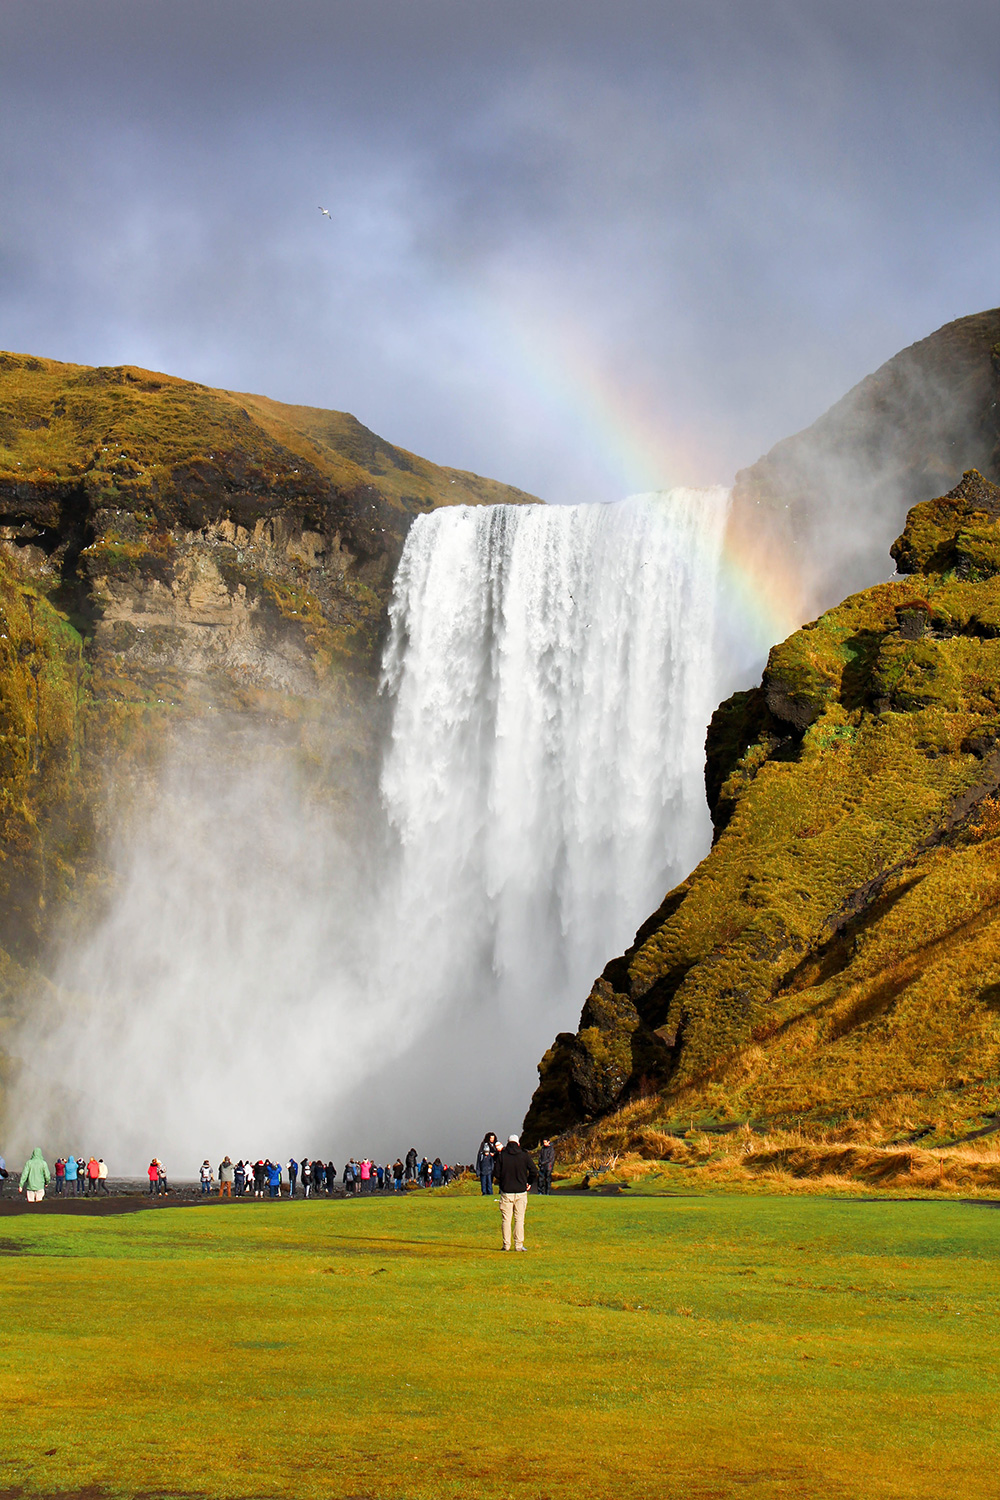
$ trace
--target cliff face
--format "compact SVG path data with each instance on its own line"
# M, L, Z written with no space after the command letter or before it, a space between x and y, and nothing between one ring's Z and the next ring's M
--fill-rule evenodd
M246 708L254 690L314 694L335 670L363 677L372 671L385 603L406 531L414 515L440 504L518 502L533 498L477 476L438 467L388 444L346 414L282 405L264 398L230 393L133 368L91 369L13 355L0 355L0 538L13 565L35 581L86 636L88 657L110 672L121 665L129 678L171 679L175 691L205 690Z
M766 581L778 561L789 585L799 596L789 603L800 619L808 618L852 591L886 577L886 548L902 526L908 508L949 488L963 469L974 467L990 480L1000 480L1000 308L956 320L901 352L856 386L810 428L777 444L765 457L736 476L731 513L731 540L740 557Z
M406 531L414 516L441 504L521 503L533 498L478 476L433 465L384 441L346 414L296 407L128 367L95 369L0 353L0 1026L55 915L103 879L97 856L109 766L119 782L148 786L162 748L176 729L212 726L212 754L224 754L236 735L268 736L305 761L321 762L326 795L346 797L371 778L378 723L374 692L385 609Z
M857 593L772 650L761 685L722 704L709 729L707 781L717 838L711 853L641 929L631 950L608 965L585 1004L578 1033L562 1033L540 1064L540 1082L524 1125L528 1140L597 1118L630 1098L658 1094L662 1116L688 1111L723 1122L751 1118L809 1126L852 1115L917 1126L993 1112L1000 1050L1000 488L969 471L955 490L913 508L892 555L909 576Z

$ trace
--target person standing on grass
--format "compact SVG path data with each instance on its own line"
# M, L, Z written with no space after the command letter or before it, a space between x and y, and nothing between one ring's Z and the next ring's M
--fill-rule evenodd
M411 1147L406 1155L405 1162L405 1178L406 1182L416 1181L418 1156L415 1148Z
M301 1172L303 1191L303 1195L307 1200L309 1197L313 1182L312 1163L307 1159L303 1157L301 1168Z
M269 1192L270 1199L275 1199L280 1198L281 1172L281 1165L268 1160L266 1164L266 1168Z
M211 1165L209 1159L205 1159L200 1169L201 1194L206 1196L211 1193L213 1181L213 1175Z
M287 1169L289 1184L289 1197L294 1199L296 1191L296 1187L299 1169L299 1164L294 1158L290 1158L287 1164Z
M404 1175L405 1171L404 1164L398 1156L392 1167L393 1187L395 1192L399 1192L403 1191L404 1185Z
M240 1159L234 1169L234 1179L235 1197L241 1197L244 1195L246 1184L246 1168L242 1159Z
M513 1249L521 1253L524 1249L524 1224L528 1190L538 1179L538 1171L532 1158L521 1146L517 1134L511 1134L498 1159L496 1175L500 1191L499 1202L502 1230L502 1250L511 1250L511 1230L513 1225Z
M78 1165L76 1158L71 1153L65 1160L65 1179L67 1186L67 1190L70 1195L74 1195L77 1191Z
M65 1178L66 1164L64 1159L60 1157L56 1161L54 1167L55 1191L57 1195L62 1195L65 1187Z
M27 1202L43 1202L45 1189L51 1180L51 1174L40 1147L35 1147L22 1171L19 1184L19 1193L26 1190Z
M228 1154L224 1158L218 1169L219 1191L219 1197L232 1197L233 1186L235 1177L235 1169Z
M492 1183L496 1157L498 1149L496 1136L494 1132L488 1132L484 1137L477 1155L476 1171L480 1181L482 1196L492 1196Z
M538 1160L539 1182L538 1187L540 1195L549 1195L551 1191L551 1184L555 1161L555 1149L549 1138L543 1138Z
M99 1176L99 1164L97 1158L92 1155L89 1159L87 1165L87 1183L88 1195L96 1195Z

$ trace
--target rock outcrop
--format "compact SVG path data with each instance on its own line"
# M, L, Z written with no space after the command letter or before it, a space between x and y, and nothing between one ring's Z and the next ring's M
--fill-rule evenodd
M1000 489L972 470L947 495L913 506L892 554L908 575L858 593L773 648L760 685L723 703L709 728L706 781L717 834L712 852L640 930L630 951L607 966L585 1005L578 1032L560 1035L540 1064L540 1082L523 1128L529 1142L607 1113L629 1099L659 1093L663 1115L690 1110L722 1121L751 1118L802 1125L855 1115L919 1122L994 1110L1000 1046Z
M128 678L164 679L240 703L255 690L312 694L336 670L370 676L380 637L383 611L407 528L414 515L441 504L519 502L534 498L475 475L441 468L384 442L347 414L288 406L256 396L231 393L129 367L91 369L9 354L0 356L0 539L10 560L61 608L86 640L89 660L125 666Z

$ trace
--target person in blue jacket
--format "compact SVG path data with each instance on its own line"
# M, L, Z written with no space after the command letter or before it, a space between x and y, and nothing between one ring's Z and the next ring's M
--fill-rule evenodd
M67 1186L67 1192L72 1195L78 1191L78 1164L75 1156L70 1155L66 1158L65 1167L65 1179Z
M268 1160L266 1163L266 1168L269 1190L269 1196L273 1199L280 1197L281 1171L281 1166Z
M298 1163L294 1158L290 1158L287 1164L287 1168L289 1183L289 1196L294 1198L295 1194L299 1167Z

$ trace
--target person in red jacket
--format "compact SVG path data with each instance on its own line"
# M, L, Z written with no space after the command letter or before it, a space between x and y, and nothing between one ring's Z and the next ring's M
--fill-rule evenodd
M97 1193L98 1189L98 1181L100 1173L99 1164L97 1158L92 1155L89 1160L87 1166L88 1195L93 1195Z
M155 1195L158 1189L159 1161L154 1158L150 1163L148 1168L149 1190L149 1195Z

